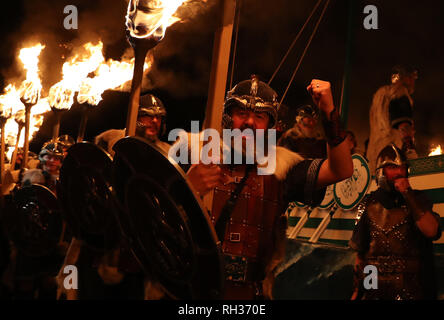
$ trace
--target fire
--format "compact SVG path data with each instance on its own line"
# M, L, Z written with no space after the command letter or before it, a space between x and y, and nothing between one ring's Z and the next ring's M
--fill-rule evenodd
M123 61L121 62L110 59L106 63L102 63L95 72L95 78L85 78L82 83L80 89L77 99L80 104L87 103L91 105L97 105L102 100L101 96L105 90L118 88L128 81L132 80L134 67L134 58L129 61ZM148 70L152 64L152 60L150 60L144 64L144 71Z
M25 107L20 98L20 92L12 85L8 85L5 90L5 94L0 96L0 105L10 106L12 110L11 115L14 116L7 120L5 127L5 134L7 142L10 146L15 146L19 127L18 122L25 123ZM35 106L31 107L30 137L32 137L34 133L38 131L43 122L43 116L42 114L50 110L49 104L47 99L40 99ZM24 132L22 132L19 138L19 147L24 146ZM7 154L9 160L14 149L13 147L10 147Z
M20 97L20 92L16 89L14 85L10 84L5 88L5 92L4 94L0 96L0 104L10 107L12 110L12 114L14 114L20 110L25 108L24 104L21 102Z
M75 55L63 64L62 72L63 78L49 89L48 97L41 98L42 84L40 79L38 66L40 53L45 47L41 43L29 48L20 49L19 57L23 64L26 71L26 78L18 89L11 83L5 89L5 93L0 96L0 114L5 113L4 117L10 117L5 124L7 142L10 147L7 153L9 160L13 152L15 144L19 138L19 147L24 146L24 129L18 138L19 124L23 125L25 121L25 106L22 101L35 105L31 108L30 139L32 139L33 134L38 131L43 122L43 114L53 109L51 108L69 110L74 102L75 93L78 92L78 102L83 103L87 102L92 105L96 105L102 100L101 96L106 89L120 89L124 84L132 79L134 67L134 58L130 60L117 61L110 59L106 63L103 53L103 43L99 41L97 46L90 42L85 44L80 52ZM152 67L152 56L148 56L144 66L145 72ZM3 106L10 108L7 112ZM93 77L89 76L94 73Z
M26 71L26 80L23 81L20 90L20 96L28 103L35 104L40 97L42 86L40 78L38 74L39 72L38 66L39 60L39 56L41 51L46 47L40 43L32 47L20 49L19 58L23 64Z
M61 110L66 110L70 109L74 101L74 96L76 92L80 90L81 85L84 79L87 78L88 74L96 70L104 60L102 52L103 47L103 43L99 41L99 44L94 46L91 42L84 45L85 53L80 55L78 54L68 62L64 63L63 68L63 79L49 89L49 103L53 108Z
M177 10L186 0L130 0L126 18L126 25L132 37L137 38L143 38L154 37L160 40L164 37L167 27L168 27L181 19L176 16L174 16Z
M433 148L429 154L429 156L434 156L443 154L442 150L440 145L439 145L435 148Z

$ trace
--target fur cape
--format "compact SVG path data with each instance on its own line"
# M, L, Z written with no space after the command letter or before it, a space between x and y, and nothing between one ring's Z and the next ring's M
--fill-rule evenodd
M376 93L374 94L372 103L369 114L370 126L370 134L368 147L366 155L369 160L370 169L373 175L375 173L376 165L376 160L379 153L384 147L391 143L393 143L400 148L402 148L402 142L398 130L392 128L390 122L389 109L390 101L399 98L403 96L407 96L412 106L414 105L411 97L408 92L407 88L398 84L393 84L384 86L378 89Z
M114 156L114 152L113 147L116 142L125 137L125 129L110 129L96 136L95 140L95 144L101 147L105 150L112 156ZM158 139L153 143L167 153L170 146L169 144Z
M265 277L262 283L263 294L266 299L273 299L272 292L277 268L283 260L285 256L287 222L287 214L283 211L276 221L273 238L273 254L265 268ZM298 154L280 146L275 146L276 156L276 165L274 171L269 173L274 175L278 181L283 182L286 178L289 170L305 159ZM197 139L200 137L193 136L197 133L187 133L187 139L179 139L172 146L173 150L186 150L185 146L181 148L181 144L186 143L189 153L192 139ZM199 140L200 149L202 147L202 141ZM222 149L227 146L221 146Z

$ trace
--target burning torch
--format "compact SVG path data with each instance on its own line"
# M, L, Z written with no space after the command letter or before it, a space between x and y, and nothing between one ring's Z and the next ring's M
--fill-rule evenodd
M18 131L16 139L15 147L12 156L10 169L11 171L15 169L19 144L21 133L25 125L25 110L21 109L23 110L19 110L14 116L14 119L18 125Z
M25 168L28 162L29 140L30 131L31 111L32 106L35 105L39 101L42 88L42 84L38 75L38 65L40 52L46 47L38 43L36 46L29 48L25 48L20 51L19 57L27 71L26 80L22 82L20 90L20 99L25 107L25 131L24 154L24 158L22 164L22 168Z
M172 17L185 0L130 0L127 13L126 20L127 34L128 40L134 50L135 60L133 78L131 88L126 127L126 135L134 136L136 127L137 115L139 104L143 74L144 61L149 50L153 48L163 39L167 27L179 19Z
M6 154L5 149L6 131L5 128L6 122L11 116L12 112L12 108L10 105L9 107L0 103L0 118L1 136L0 157L0 184L1 186L3 182L3 178L5 170L5 158Z
M61 82L51 87L49 95L49 103L52 111L56 117L56 121L53 127L53 133L52 140L54 143L59 135L61 117L63 113L69 110L73 102L73 96L76 93L68 88L63 87L63 82Z
M81 104L82 108L81 115L81 119L79 127L78 134L76 142L78 143L83 141L86 129L88 118L88 113L90 109L98 104L101 100L101 98L97 98L97 96L93 94L94 88L92 84L93 79L87 77L82 83L77 98L78 103Z

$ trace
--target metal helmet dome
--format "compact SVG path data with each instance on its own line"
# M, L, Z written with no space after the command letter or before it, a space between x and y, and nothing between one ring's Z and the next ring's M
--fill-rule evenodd
M259 80L256 75L252 75L251 79L242 81L236 85L229 91L228 91L224 105L223 118L223 128L231 128L231 116L232 108L236 106L256 112L267 112L270 118L269 128L275 128L277 122L278 108L277 93L267 84Z

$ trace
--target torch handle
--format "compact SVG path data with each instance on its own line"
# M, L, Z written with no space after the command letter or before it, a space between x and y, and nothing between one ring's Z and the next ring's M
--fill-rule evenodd
M23 169L27 166L28 162L29 142L30 126L31 106L26 104L25 107L25 133L24 150L23 161L21 167Z
M0 122L1 120L0 126L1 124L1 136L0 155L0 185L2 185L3 181L4 174L5 168L5 138L6 140L5 133L6 133L5 128L6 120L1 119ZM1 188L0 190L1 192Z
M127 118L126 129L126 136L135 136L137 116L140 98L143 76L143 69L147 52L148 52L148 49L143 47L140 48L136 46L134 49L135 55L134 71L130 95Z
M23 127L22 123L21 125L20 123L19 126L17 137L16 140L15 149L14 149L11 161L11 165L10 169L12 172L15 168L17 158L19 142L21 134Z
M53 128L53 134L52 141L55 142L59 135L60 126L61 118L61 113L59 112L55 112L56 118L56 122Z
M82 114L79 129L77 139L77 143L79 143L83 141L86 129L87 122L88 120L88 109L85 107L82 108Z

